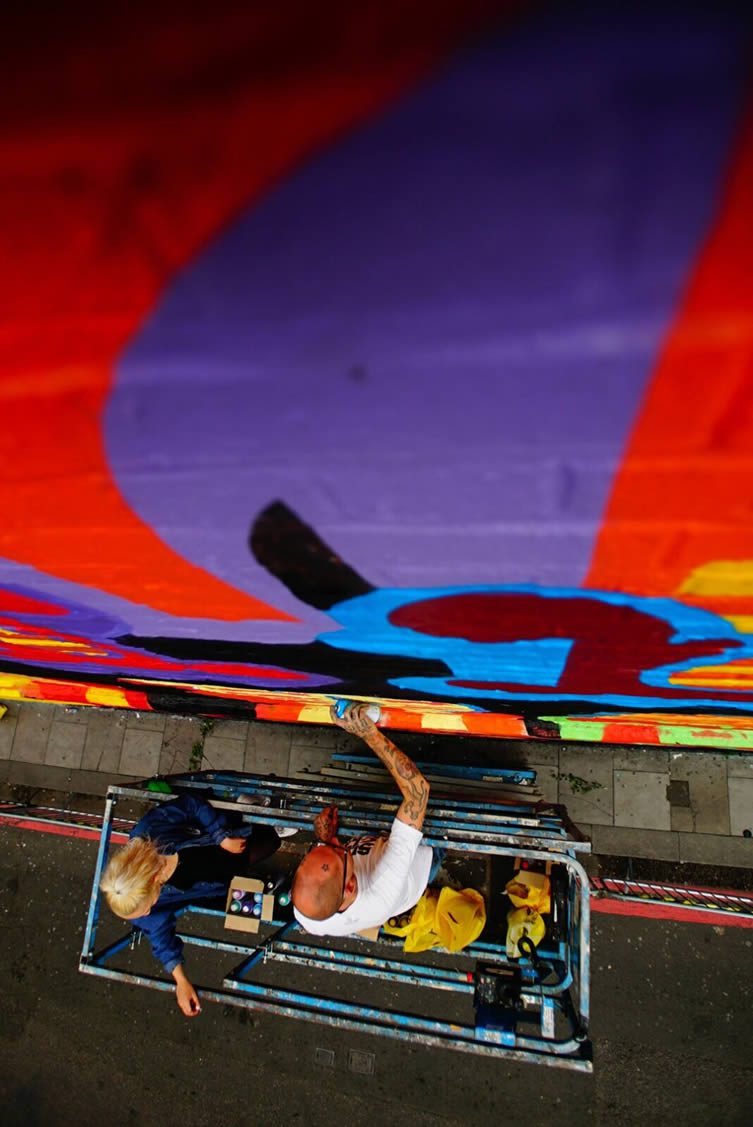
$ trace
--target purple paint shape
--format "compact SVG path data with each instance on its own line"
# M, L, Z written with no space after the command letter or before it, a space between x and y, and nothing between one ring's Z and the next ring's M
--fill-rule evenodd
M733 14L658 5L549 15L510 36L461 54L444 73L371 125L311 162L238 222L178 279L121 362L107 414L107 446L113 470L127 501L177 552L227 581L303 618L312 635L327 629L328 617L303 607L248 556L247 533L252 518L274 498L283 499L351 565L377 586L519 583L576 586L587 570L608 492L668 325L711 219L744 91L747 33ZM274 637L291 640L291 628L275 623Z
M57 604L62 613L55 615L15 612L13 616L19 623L32 629L40 627L47 629L50 640L59 634L92 645L86 647L84 655L73 649L67 663L53 645L40 648L34 663L41 668L64 669L73 674L112 674L169 681L177 679L191 682L253 685L258 687L311 689L330 685L331 677L302 672L299 680L281 679L265 672L266 666L249 663L246 674L237 669L230 674L223 662L199 661L153 655L117 640L123 635L129 634L132 628L124 621L87 605L60 598L56 595L44 592L44 600ZM15 583L0 584L3 589L34 599L43 597L43 589ZM145 656L152 664L144 662Z

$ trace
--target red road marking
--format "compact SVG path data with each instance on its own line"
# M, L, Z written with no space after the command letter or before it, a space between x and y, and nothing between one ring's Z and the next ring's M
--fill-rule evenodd
M681 905L647 901L643 902L597 896L591 896L591 908L594 913L635 917L717 925L733 927L753 928L753 917L740 915L730 912L686 908Z
M0 825L9 825L17 828L31 830L82 839L99 841L101 836L101 830L89 829L77 826L65 826L12 816L0 815ZM129 839L128 835L119 831L113 831L110 840L118 844L126 843Z

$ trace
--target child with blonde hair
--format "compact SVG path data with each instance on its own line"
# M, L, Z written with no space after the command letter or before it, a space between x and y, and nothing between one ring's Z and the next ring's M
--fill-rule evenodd
M266 825L230 827L226 815L192 793L164 802L148 812L132 830L129 842L110 858L99 886L113 912L132 923L147 935L154 954L176 981L176 1000L182 1012L191 1018L200 1012L199 998L183 967L183 944L176 932L177 912L190 903L225 896L232 877L272 855L279 848L280 838L273 827Z

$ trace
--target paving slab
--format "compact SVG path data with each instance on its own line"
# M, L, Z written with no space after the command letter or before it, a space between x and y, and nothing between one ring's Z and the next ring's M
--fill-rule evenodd
M316 771L329 763L332 755L335 751L344 752L357 750L363 751L365 746L362 740L337 727L324 727L301 725L292 730L289 764L289 772L291 776L303 771Z
M536 771L536 786L540 791L542 796L545 801L554 803L558 803L559 787L559 773L556 767L549 764L538 763L530 761L526 763L526 766Z
M217 737L240 740L245 742L248 736L249 726L249 722L232 719L223 719L212 722L211 735Z
M130 729L138 729L152 731L163 732L166 725L167 715L162 713L141 711L132 710L127 713L127 727Z
M753 754L730 754L726 756L727 774L730 778L740 777L745 778L753 778Z
M669 773L669 750L655 747L637 747L635 748L613 748L613 765L615 770L621 770Z
M56 713L49 705L39 704L26 704L20 711L16 724L12 750L12 759L22 762L44 763L46 749L50 731Z
M730 830L729 820L727 759L725 755L704 754L700 756L692 752L671 752L670 757L670 780L687 781L689 786L690 808L693 818L693 830L698 833L711 834L728 834Z
M734 778L728 780L729 794L729 808L730 834L735 837L741 836L746 831L753 836L753 775L749 778Z
M694 819L693 812L690 807L670 806L671 816L671 829L680 832L694 832Z
M590 749L569 747L561 749L559 759L559 782L558 801L567 807L569 815L576 824L582 823L611 825L613 821L613 791L612 750L606 748Z
M753 839L723 835L696 833L679 833L679 860L683 862L697 863L719 866L744 867L749 868L753 867Z
M195 717L183 717L169 716L166 722L162 740L158 769L160 775L184 773L192 769L193 747L202 742L202 730L201 721Z
M9 760L11 757L12 749L19 712L19 706L17 702L8 702L7 706L7 711L0 720L0 760Z
M292 736L289 726L285 725L265 724L260 722L250 724L245 749L244 770L256 774L272 774L281 777L288 777L290 769L290 755Z
M603 853L620 856L648 858L671 861L680 861L679 834L669 831L663 831L640 828L594 825L591 837L594 853Z
M158 773L159 761L162 742L162 732L145 729L127 727L124 735L119 767L120 773L139 778L147 778Z
M525 742L521 741L510 741L510 756L505 758L505 765L526 766L539 765L557 769L559 765L560 746L552 744L536 741Z
M298 744L292 743L290 751L288 774L293 778L300 772L316 772L329 763L331 755L331 750L306 744Z
M614 824L618 826L631 827L642 827L647 829L668 830L672 828L669 802L667 798L668 773L655 771L614 770Z
M78 768L81 764L88 727L83 724L75 722L69 722L58 716L54 720L51 727L45 754L45 763L54 766L73 768Z
M87 732L80 767L86 770L100 770L116 774L119 770L124 734L126 730L126 714L121 711L109 710L105 711L92 710L88 719Z
M212 731L204 740L202 767L204 769L243 771L246 744L244 739L233 739L221 736L216 736Z
M347 750L357 746L364 749L363 741L340 728L303 724L294 726L291 735L291 743L328 750L329 752ZM395 739L399 741L399 734L395 733Z
M53 707L55 714L55 719L61 720L68 723L77 723L85 726L88 725L91 715L95 710L88 707L80 707L72 705L57 705Z

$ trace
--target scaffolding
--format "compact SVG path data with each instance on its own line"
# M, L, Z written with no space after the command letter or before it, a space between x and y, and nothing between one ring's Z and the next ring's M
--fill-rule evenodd
M305 934L287 909L275 906L274 916L257 933L203 934L192 929L203 921L217 930L225 911L194 904L183 913L179 933L184 943L209 951L221 961L221 988L197 985L201 998L264 1013L311 1020L336 1028L368 1032L420 1044L591 1072L589 1021L589 880L577 856L591 849L570 824L563 809L536 799L532 792L533 773L498 769L463 769L427 765L434 779L424 830L424 842L507 875L519 863L548 868L552 883L552 911L541 946L515 959L507 956L504 927L492 911L481 938L458 954L438 950L406 956L400 941L381 932L376 940L319 938ZM223 771L205 771L166 778L171 794L151 791L147 783L111 787L107 795L79 970L91 975L166 991L175 989L173 979L134 971L131 953L140 933L133 928L98 950L100 878L107 859L119 801L154 804L191 791L248 822L287 826L310 835L314 816L324 805L338 805L341 837L388 832L398 804L394 790L383 789L380 779L285 779ZM384 1005L385 984L401 1003Z

